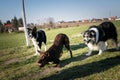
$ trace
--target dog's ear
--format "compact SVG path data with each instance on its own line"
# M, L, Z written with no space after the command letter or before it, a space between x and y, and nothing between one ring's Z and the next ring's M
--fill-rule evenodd
M34 32L38 31L37 30L36 25L33 29Z

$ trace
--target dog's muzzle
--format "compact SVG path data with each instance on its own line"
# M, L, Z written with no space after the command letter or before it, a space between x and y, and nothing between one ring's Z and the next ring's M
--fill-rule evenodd
M85 44L87 44L92 40L88 40L84 39Z
M29 34L28 36L31 40L33 38L32 34Z

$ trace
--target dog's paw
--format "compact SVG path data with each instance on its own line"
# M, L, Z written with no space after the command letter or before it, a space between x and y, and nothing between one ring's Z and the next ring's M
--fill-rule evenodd
M57 64L53 67L56 67L61 68L63 66L61 64Z
M98 53L98 55L101 55L103 53Z
M86 54L86 56L90 56L92 54L87 53L89 54Z

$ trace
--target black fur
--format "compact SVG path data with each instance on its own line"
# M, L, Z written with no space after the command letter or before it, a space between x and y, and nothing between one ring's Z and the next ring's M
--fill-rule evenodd
M111 39L115 40L116 43L117 41L117 33L115 25L111 22L103 22L105 23L101 23L98 28L99 30L100 32L101 30L100 35L102 32L103 36L103 37L100 38L99 36L99 39L101 41L108 41L106 40Z
M99 54L100 54L105 50L107 49L107 45L108 46L106 41L110 39L111 39L115 42L116 46L116 50L119 50L118 43L117 35L117 31L115 25L111 22L104 22L99 25L98 26L94 25L90 27L89 28L89 29L84 32L83 35L85 43L89 48L90 51L85 55L91 55L92 51L98 48L99 48Z
M116 43L117 41L117 33L115 25L111 22L104 22L99 25L97 26L91 26L89 29L93 27L96 27L98 29L99 33L99 39L97 40L102 41L108 41L106 40L111 39L115 40Z
M27 28L28 30L28 34L30 38L32 38L36 39L36 43L37 42L40 49L41 49L41 48L42 43L43 41L46 46L46 42L47 38L46 40L46 35L44 31L42 30L37 30L37 28L35 26L33 29L29 28ZM40 52L39 49L38 51Z

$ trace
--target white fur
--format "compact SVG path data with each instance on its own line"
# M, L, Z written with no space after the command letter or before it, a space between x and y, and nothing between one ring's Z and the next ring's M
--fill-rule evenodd
M89 30L91 30L95 31L96 35L96 39L95 37L96 40L96 44L98 42L99 32L97 28L92 28Z
M41 50L38 45L40 43L38 42L37 42L35 38L30 39L32 40L34 46L36 51L35 55L39 55L40 53L37 51L41 51ZM44 44L45 52L47 50L45 42Z
M99 53L97 54L101 55L103 51L107 50L106 49L106 45L105 42L101 41L100 44Z
M39 49L38 43L35 38L30 39L32 40L34 47L35 47L36 53L35 55L38 55L39 54L38 49L40 52L40 47Z
M108 44L107 41L105 42L106 50L108 48Z
M88 43L87 46L89 47L89 51L87 55L86 53L86 56L90 56L91 55L93 50L99 50L99 54L98 52L99 55L102 54L103 51L107 49L106 48L105 42L102 41L100 42L96 45L97 44Z

